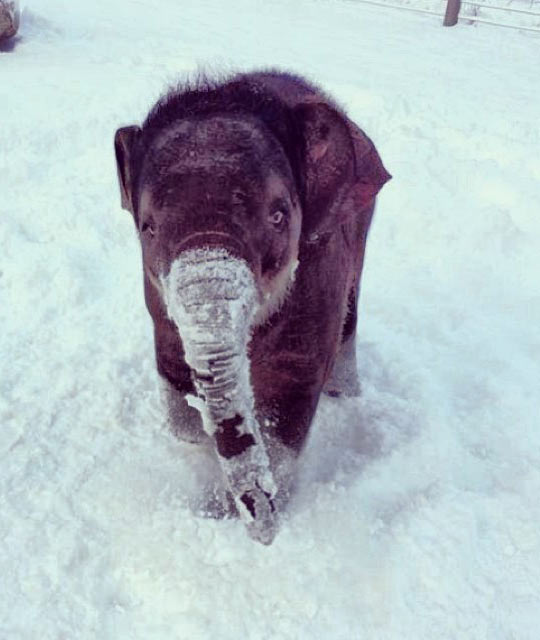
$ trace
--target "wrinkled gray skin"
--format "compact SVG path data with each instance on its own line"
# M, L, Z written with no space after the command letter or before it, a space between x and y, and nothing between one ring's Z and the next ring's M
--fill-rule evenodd
M154 108L142 127L124 127L117 132L115 144L122 203L133 214L141 240L147 306L154 321L157 364L175 434L191 442L213 442L231 497L252 538L269 545L278 530L278 515L289 497L297 456L303 445L321 392L356 394L358 390L355 354L356 307L366 238L377 192L389 177L369 139L326 97L299 78L278 72L239 75L224 83L186 88L171 93Z

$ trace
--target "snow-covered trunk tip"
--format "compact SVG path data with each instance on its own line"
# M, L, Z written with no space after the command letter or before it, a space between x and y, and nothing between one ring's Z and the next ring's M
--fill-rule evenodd
M183 252L172 264L169 274L162 279L168 313L178 329L184 347L186 363L192 368L197 397L187 397L188 401L200 411L205 431L214 439L220 464L237 507L251 537L267 545L275 537L277 525L273 502L277 490L258 422L255 416L248 350L252 322L258 307L257 292L253 275L246 262L233 257L224 249L196 249Z

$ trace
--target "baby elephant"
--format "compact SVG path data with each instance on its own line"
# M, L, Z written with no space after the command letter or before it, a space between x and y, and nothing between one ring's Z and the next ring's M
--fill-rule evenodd
M287 501L294 478L295 462L305 441L322 391L354 395L358 390L355 355L357 304L365 245L377 193L389 177L372 142L325 94L298 76L272 71L236 75L223 82L202 81L173 90L156 103L142 126L123 127L116 132L115 147L122 204L133 215L142 247L145 299L154 324L157 369L162 378L172 427L179 437L192 442L210 441L213 445L230 495L252 539L270 545L277 531L278 515Z

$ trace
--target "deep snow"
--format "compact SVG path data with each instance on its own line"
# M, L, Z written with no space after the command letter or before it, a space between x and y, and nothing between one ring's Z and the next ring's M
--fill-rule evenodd
M540 330L540 220L539 37L485 26L443 29L436 18L326 0L161 0L76 1L27 0L19 39L0 54L0 247L0 639L5 640L111 639L322 639L537 640L540 623ZM362 389L361 399L323 399L301 466L297 491L279 535L269 549L249 540L240 521L207 519L198 514L200 488L218 482L205 452L174 440L166 430L154 368L151 323L144 307L138 242L129 215L120 209L112 147L115 128L140 120L165 85L200 65L218 71L275 65L304 73L334 94L373 139L394 179L383 189L368 245L363 285L358 356Z

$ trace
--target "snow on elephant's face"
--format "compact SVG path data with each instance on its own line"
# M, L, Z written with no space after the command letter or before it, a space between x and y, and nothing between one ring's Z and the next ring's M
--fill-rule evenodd
M277 141L260 124L235 116L213 116L208 118L183 121L159 134L144 156L139 181L137 208L137 225L142 246L145 269L150 281L158 286L160 278L168 274L173 263L183 251L208 248L223 248L233 256L246 262L253 273L261 306L256 322L264 321L279 305L285 296L296 266L301 225L301 215L297 191L288 161Z

